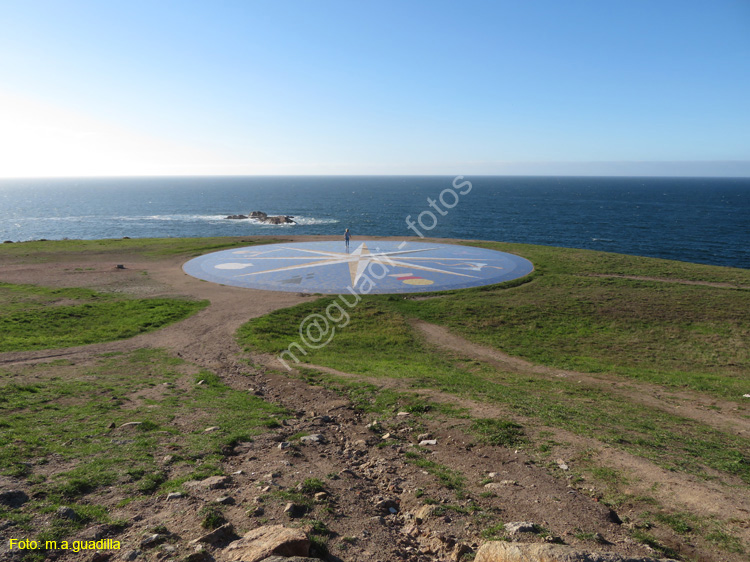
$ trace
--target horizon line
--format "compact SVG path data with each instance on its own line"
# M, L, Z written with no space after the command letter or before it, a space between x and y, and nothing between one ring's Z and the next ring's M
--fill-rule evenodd
M252 178L289 177L455 177L485 177L489 178L508 177L524 177L533 178L537 177L558 178L689 178L720 179L750 179L750 172L746 175L686 174L604 174L600 173L582 174L563 174L541 173L537 174L519 173L496 174L488 173L466 173L462 174L440 173L326 173L318 174L287 173L283 174L160 174L104 175L61 175L39 176L0 176L0 181L13 180L66 180L111 179L142 179L165 178Z

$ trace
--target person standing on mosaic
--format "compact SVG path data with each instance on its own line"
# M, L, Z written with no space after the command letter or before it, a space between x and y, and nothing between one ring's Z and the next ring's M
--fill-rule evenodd
M350 237L350 233L348 227L345 231L345 243L347 249L349 247Z

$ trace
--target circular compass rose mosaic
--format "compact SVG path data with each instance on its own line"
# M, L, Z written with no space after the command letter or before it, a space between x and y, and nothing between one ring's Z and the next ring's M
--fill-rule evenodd
M523 277L533 270L532 262L515 255L487 249L466 246L417 242L367 241L354 241L348 249L339 241L312 242L266 245L220 251L192 259L182 267L186 273L197 278L227 285L275 291L338 294L349 292L370 294L410 293L458 289L488 285Z

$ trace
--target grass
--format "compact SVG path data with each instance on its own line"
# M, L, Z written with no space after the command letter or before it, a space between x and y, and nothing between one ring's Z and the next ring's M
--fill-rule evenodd
M294 503L302 513L306 514L313 511L314 507L314 503L313 498L316 493L325 491L324 483L319 478L307 478L296 487L292 489L277 489L272 491L269 495L280 503L289 502ZM325 526L322 522L316 521L312 524L317 525L318 531ZM317 533L323 535L329 535L328 531Z
M299 369L302 379L311 384L321 386L334 391L350 400L354 408L362 412L375 414L390 415L403 411L410 412L416 419L429 413L448 415L454 417L465 417L465 409L457 407L451 404L441 403L428 400L416 393L399 391L394 389L382 388L374 384L359 381L349 380L308 368Z
M411 327L406 316L392 306L393 300L377 298L363 302L350 312L352 321L326 348L310 351L309 361L347 372L377 377L397 378L416 388L434 388L448 393L502 405L520 416L537 419L543 424L562 428L595 439L649 459L666 468L705 475L708 468L735 475L750 483L750 446L746 440L685 418L622 399L621 395L565 378L549 378L519 373L499 371L494 367L443 352L424 343ZM264 351L277 352L293 340L298 322L314 309L317 303L306 303L250 322L240 330L240 340ZM367 383L350 382L345 385L347 396L366 411L394 410L388 406L403 400L403 393ZM493 439L510 443L520 439L519 428L506 424L498 434L499 422L495 422ZM486 437L490 434L486 422L475 422L474 428ZM331 381L330 377L306 372L310 381ZM316 306L323 308L328 299L321 299Z
M470 431L478 435L479 439L484 443L495 446L514 447L526 442L522 428L519 424L504 420L482 418L474 420L470 427Z
M47 559L46 541L52 541L56 543L70 539L76 532L92 523L108 524L113 529L125 527L126 522L114 520L108 516L105 508L101 506L69 503L67 506L75 512L77 519L75 520L64 518L52 517L46 527L33 538L39 542L39 548L22 555L23 562L40 562ZM50 508L40 510L46 513L52 513Z
M745 549L742 545L741 541L736 537L722 530L713 530L707 534L705 538L719 548L726 551L741 554L745 553Z
M623 385L645 382L662 387L666 401L672 392L682 390L730 402L742 413L750 368L750 271L586 251L511 244L476 244L522 255L535 263L535 272L524 280L421 300L398 296L367 297L350 312L351 322L324 348L308 351L305 361L384 381L382 385L301 369L301 377L346 395L359 411L386 418L401 410L412 412L415 424L421 416L444 415L468 418L465 410L409 392L426 388L495 405L511 419L472 419L466 426L481 442L549 454L556 446L548 433L530 431L547 426L573 432L650 460L662 467L720 481L733 477L750 484L750 444L730 433L632 401L603 387L565 378L506 371L460 353L449 353L428 344L412 326L414 318L442 325L468 339L541 365L615 376ZM222 450L276 424L284 413L255 397L228 389L213 372L185 375L187 368L161 351L142 351L104 356L82 374L79 367L63 360L38 367L18 367L0 374L0 473L27 481L34 493L22 510L1 510L0 517L14 522L20 531L58 537L69 536L82 524L48 519L59 505L70 505L84 521L106 522L106 511L95 503L98 492L109 486L135 499L180 488L185 481L221 473ZM62 347L70 333L85 339L129 337L191 314L205 304L128 298L80 289L60 289L0 284L0 344ZM93 252L116 262L125 251L153 260L254 244L241 238L30 242L0 245L0 261L45 263L76 252ZM248 348L278 354L297 339L300 322L310 312L322 312L333 299L324 298L250 321L238 332L238 340ZM724 522L701 520L691 513L671 512L649 503L650 517L659 532L702 539L726 552L742 552L742 545ZM615 467L597 466L594 461L582 467L587 477L605 488L603 501L613 506L636 500L621 491L626 476ZM467 488L463 475L420 454L416 448L405 455L461 498ZM324 484L317 480L277 498L311 504L311 494ZM634 537L667 556L673 553L659 536L637 527ZM167 453L175 458L168 468L156 461ZM724 287L689 285L681 281L728 284ZM486 536L502 538L502 526L497 524ZM125 421L141 421L138 427L117 429ZM320 552L326 548L326 536L320 533ZM52 463L63 468L56 472L45 470ZM209 426L219 426L219 431L203 433Z
M675 533L682 534L687 534L693 531L693 526L690 522L693 517L688 514L680 513L666 513L661 512L653 514L653 517L658 521L669 526Z
M239 237L211 237L207 238L125 238L94 240L60 240L32 241L0 245L0 258L21 259L27 262L44 262L56 260L67 254L84 252L104 255L111 254L115 258L126 252L139 254L145 257L160 258L171 256L195 256L212 251L263 244L282 242L284 240L270 238L258 240L251 240Z
M186 453L190 455L201 454L208 451L218 454L226 447L233 446L240 442L251 440L253 436L267 429L279 427L278 417L284 414L284 410L246 392L233 390L224 384L216 374L206 371L202 371L193 377L195 382L203 380L204 384L196 385L191 393L177 392L171 397L169 403L172 407L199 415L200 431L192 433L185 447ZM218 426L220 431L205 433L203 428Z
M641 529L634 529L632 533L633 538L639 542L649 547L661 555L674 559L679 559L680 557L679 553L672 548L662 544L651 534Z
M416 466L437 477L438 481L446 488L455 492L458 499L462 499L464 495L466 480L464 476L459 472L448 467L426 458L417 452L412 451L408 451L403 454L406 461Z
M172 298L134 299L83 289L58 289L29 285L0 284L0 352L68 347L117 340L152 331L185 318L208 305L208 301L194 301Z
M662 510L643 513L641 526L648 528L661 525L670 529L676 535L685 536L692 541L696 536L700 536L713 546L727 552L742 554L746 551L740 540L725 529L723 525L712 518L685 512L669 512Z
M227 522L226 518L224 516L222 506L214 504L209 504L200 509L199 514L201 517L201 526L206 529L211 530L219 528Z
M739 402L746 387L746 373L750 367L750 321L744 311L750 307L750 290L657 284L637 281L551 275L511 289L468 290L423 302L397 296L367 298L349 313L353 322L337 332L333 342L321 350L309 350L304 362L335 363L343 370L371 375L385 375L394 362L409 360L409 351L417 339L408 326L410 317L446 325L466 338L545 365L591 373L605 372L677 389L690 389ZM326 298L261 317L239 330L240 341L255 348L279 354L295 341L300 321L308 314L321 311L334 300ZM409 363L423 373L440 365L439 357ZM378 342L377 355L357 355L364 334L368 343Z
M223 448L246 440L276 422L282 410L244 392L232 390L211 373L202 372L189 378L206 380L206 384L192 385L189 391L173 383L186 376L179 369L183 362L157 350L140 350L132 353L101 359L98 365L76 379L51 375L55 369L32 369L16 374L4 373L0 379L0 411L3 429L0 439L0 474L28 478L33 472L28 463L43 465L53 457L74 461L76 466L37 485L46 493L65 498L75 498L107 485L132 483L141 494L153 493L167 480L154 461L154 451L167 447L173 456L194 459L220 455ZM176 422L186 415L191 416L191 432ZM209 426L220 426L220 431L206 433L202 430ZM120 428L122 423L139 421L139 426ZM33 377L34 383L17 382Z
M544 365L590 373L611 373L676 389L686 389L709 393L717 397L739 401L746 386L746 374L750 365L750 349L747 345L750 331L750 320L744 311L750 308L750 290L731 289L618 279L608 279L550 273L537 276L534 281L512 289L477 290L458 293L447 298L418 301L403 299L388 303L400 314L447 326L468 339Z
M504 527L504 523L500 522L501 523L496 523L482 530L481 534L482 538L492 541L493 540L502 540L507 539L507 535Z
M24 366L0 374L0 474L26 480L31 487L33 497L20 511L2 510L0 518L14 518L23 532L35 531L35 535L63 538L69 537L79 524L56 520L46 523L45 514L62 505L71 506L84 521L108 522L105 508L96 505L96 497L104 489L112 486L119 495L138 498L177 489L187 480L200 479L223 472L220 464L224 447L247 440L277 424L284 411L246 392L233 390L212 373L185 374L194 367L159 350L143 349L125 354L108 354L84 370L67 363ZM175 459L166 467L159 460L169 453ZM218 425L220 430L206 433L204 428ZM141 422L136 426L120 427L127 422Z
M672 400L671 393L685 391L708 400L721 399L743 414L750 363L750 271L577 250L488 243L475 244L527 256L535 265L535 273L522 280L490 287L437 294L440 298L417 299L395 295L366 297L349 311L350 321L325 348L305 350L304 362L384 381L383 385L324 375L308 368L298 369L308 381L339 388L365 411L393 412L404 391L426 388L491 404L540 431L537 445L517 423L504 420L472 420L470 428L479 440L499 446L526 447L548 456L556 445L544 428L560 428L645 458L666 469L740 486L750 484L750 443L733 433L632 400L604 385L527 371L509 371L458 352L450 352L429 344L413 326L414 319L442 325L469 340L540 365L592 374L604 373L629 388L644 382L661 388L664 401ZM249 350L280 354L298 339L299 324L308 314L322 312L334 299L326 297L252 320L238 331L238 341ZM584 465L587 478L605 489L600 498L609 505L652 506L652 499L625 493L626 477L615 467L598 466L592 461ZM687 515L663 513L659 525L677 536L696 533L723 550L735 551L742 546L724 527L697 526ZM635 538L668 556L674 552L642 529ZM437 475L441 469L412 451L410 461ZM443 473L446 486L462 487L447 474ZM384 382L396 378L397 388Z
M316 478L306 478L300 485L300 492L305 495L309 496L321 492L325 491L324 483L320 479Z

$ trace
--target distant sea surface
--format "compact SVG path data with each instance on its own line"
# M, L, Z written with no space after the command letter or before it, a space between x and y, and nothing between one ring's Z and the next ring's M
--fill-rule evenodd
M750 178L613 178L495 177L469 176L455 180L450 176L328 177L233 177L0 180L0 240L71 239L277 235L341 235L349 227L354 237L381 236L415 236L406 226L406 216L410 216L425 236L516 242L598 250L750 269ZM226 220L227 214L248 214L252 211L295 216L296 225L272 226L248 220ZM427 199L436 200L439 211L429 205ZM445 189L443 200L450 210L438 200Z

